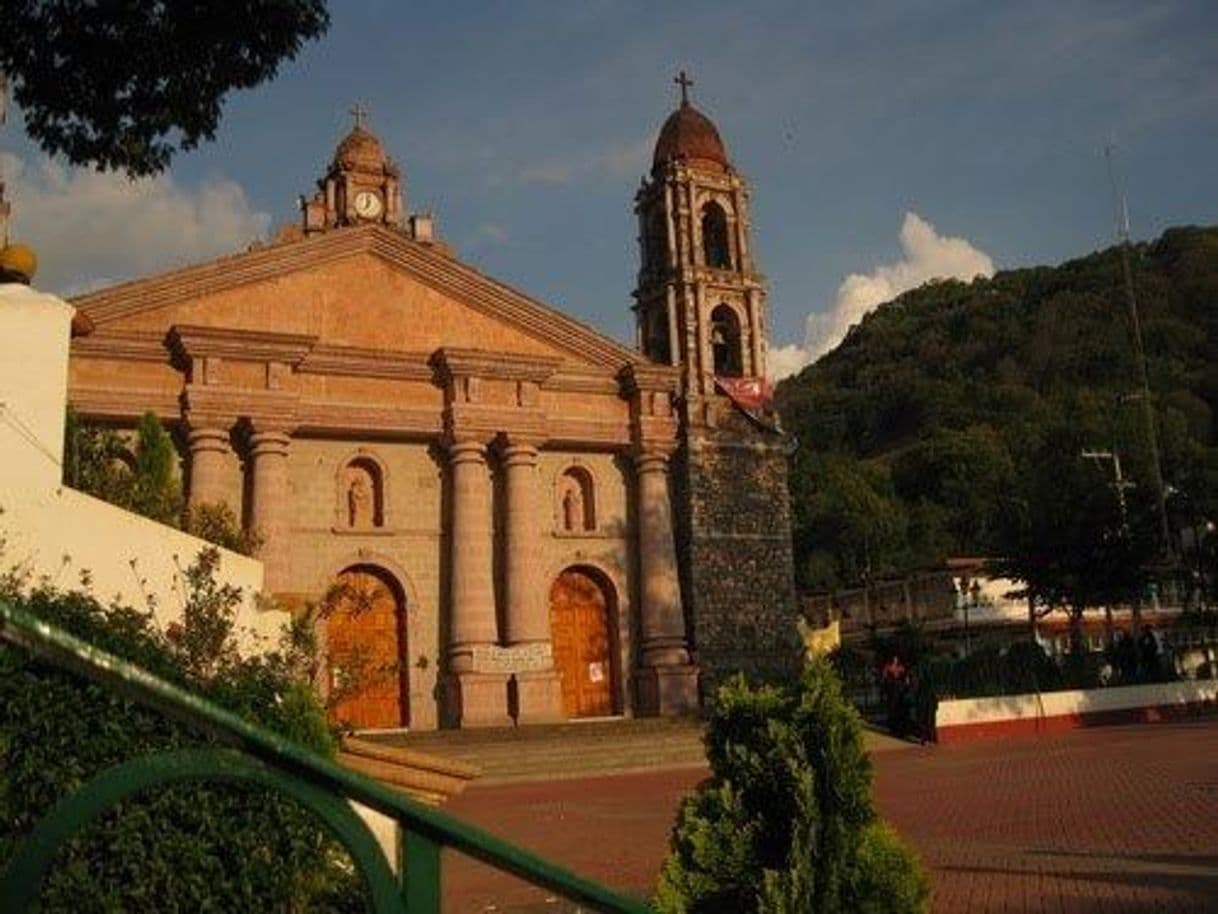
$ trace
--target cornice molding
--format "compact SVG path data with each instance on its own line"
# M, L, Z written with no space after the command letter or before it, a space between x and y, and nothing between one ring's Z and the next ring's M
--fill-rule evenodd
M428 381L434 380L436 372L431 362L432 355L427 352L402 352L361 347L329 345L318 345L313 348L297 366L298 373Z
M563 366L541 384L541 389L549 391L603 394L617 396L621 396L621 385L616 374L600 370L581 370Z
M486 379L528 381L540 384L552 376L562 362L558 358L530 356L481 350L444 347L433 353L432 360L444 380L471 377Z
M145 412L152 411L161 421L176 421L181 419L182 411L178 393L155 389L72 384L68 392L68 400L82 419L127 420L135 421Z
M298 423L299 394L287 391L189 383L182 393L182 411L189 421L196 422L196 416L229 416L246 419L258 430L271 429L291 431Z
M90 335L72 338L70 353L72 357L115 359L130 361L145 361L163 363L170 361L170 350L164 333L153 331L132 331L111 330L94 332Z
M444 431L443 415L439 408L374 406L362 403L325 401L310 399L299 402L297 413L298 431L329 435L338 434L358 437L370 434L411 439L438 439Z
M643 391L677 393L680 385L680 367L647 362L642 364L634 364L624 367L618 374L621 393L628 397Z
M174 352L190 359L201 357L217 357L253 361L279 362L291 365L297 365L316 344L317 337L313 335L293 334L191 325L176 324L170 329L169 342Z

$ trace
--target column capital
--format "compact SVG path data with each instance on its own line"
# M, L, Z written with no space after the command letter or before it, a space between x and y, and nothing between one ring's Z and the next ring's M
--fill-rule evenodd
M463 438L448 441L445 445L450 464L469 463L473 462L485 464L488 447L482 442L472 438Z
M636 450L632 455L637 473L668 473L670 469L670 451L654 448Z
M230 448L230 428L219 425L212 425L200 426L191 424L187 427L188 450L194 455L204 451L228 452Z
M530 465L535 465L539 455L539 449L536 443L531 439L508 433L501 433L496 440L496 446L505 466Z
M290 432L282 428L253 428L249 434L250 454L256 457L266 454L286 456L292 439Z

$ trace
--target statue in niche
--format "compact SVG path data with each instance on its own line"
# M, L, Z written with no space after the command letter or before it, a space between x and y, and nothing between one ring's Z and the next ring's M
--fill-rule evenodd
M354 527L366 527L373 526L374 518L373 492L364 473L356 473L349 486L347 496L349 526Z
M584 529L585 525L584 510L582 494L578 485L570 485L563 496L562 502L564 529L568 531L575 531Z

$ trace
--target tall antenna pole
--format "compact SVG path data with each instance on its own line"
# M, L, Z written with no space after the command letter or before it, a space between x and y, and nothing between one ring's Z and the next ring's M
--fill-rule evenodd
M1120 244L1120 255L1125 293L1127 299L1137 367L1141 388L1141 398L1147 438L1151 453L1152 482L1155 490L1158 512L1160 544L1163 556L1174 563L1174 552L1171 541L1166 502L1166 488L1164 484L1156 424L1150 390L1147 366L1131 264L1131 246L1127 197L1119 192L1113 161L1115 144L1111 141L1105 145L1104 151L1113 199L1117 237Z
M0 249L8 244L8 228L10 209L10 205L5 198L5 184L2 171L0 171ZM0 128L6 123L7 116L8 86L7 76L0 70Z

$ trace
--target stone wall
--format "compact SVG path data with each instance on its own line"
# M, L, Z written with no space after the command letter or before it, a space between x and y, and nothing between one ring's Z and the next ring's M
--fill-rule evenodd
M800 655L787 482L789 440L780 434L763 430L730 406L721 410L715 426L688 430L676 464L678 550L681 557L682 593L701 676L701 687L704 703L723 678L740 669L751 676L785 676L796 671Z

